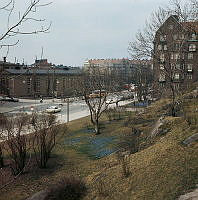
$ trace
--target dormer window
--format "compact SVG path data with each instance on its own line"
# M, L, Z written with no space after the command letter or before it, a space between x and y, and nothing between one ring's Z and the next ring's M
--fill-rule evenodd
M162 42L166 41L166 35L160 35L160 41Z
M158 50L162 50L162 45L158 45Z
M173 24L170 24L169 27L170 30L173 30L174 27Z
M164 70L164 68L165 70L164 65L160 64L160 70Z
M194 44L190 44L189 47L189 51L196 51L196 45Z

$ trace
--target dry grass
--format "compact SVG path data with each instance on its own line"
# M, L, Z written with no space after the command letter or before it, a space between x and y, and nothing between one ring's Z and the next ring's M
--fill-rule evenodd
M85 154L80 153L73 148L69 148L64 144L65 138L65 134L59 138L58 143L49 162L48 169L44 170L37 169L22 176L11 185L1 192L0 200L17 200L24 199L36 192L41 190L57 182L63 176L73 174L82 177L85 181L89 189L88 194L84 199L89 200L93 199L98 200L118 200L122 199L139 200L174 200L178 195L191 188L198 182L198 144L196 143L190 147L184 147L181 143L185 138L193 134L196 130L188 126L187 122L182 118L177 118L167 117L166 119L171 123L171 131L162 137L158 137L151 146L139 152L129 156L130 175L127 178L122 176L122 168L116 158L115 154L96 160L91 159ZM106 119L104 116L103 121L104 122L102 132L103 135L111 136L129 132L131 128L123 126L125 118L122 120L105 123ZM154 122L164 111L160 108L169 100L162 100L150 106L142 116L143 119L152 119ZM72 137L77 137L88 134L78 132L88 124L88 117L82 119L73 121L69 123L69 131L67 134L70 138L74 132L76 134ZM152 126L152 123L137 125L143 132L148 133ZM186 106L186 108L190 106L190 110L193 110L192 106L198 106L194 103ZM94 181L100 176L100 181L97 185ZM96 189L98 185L104 188Z

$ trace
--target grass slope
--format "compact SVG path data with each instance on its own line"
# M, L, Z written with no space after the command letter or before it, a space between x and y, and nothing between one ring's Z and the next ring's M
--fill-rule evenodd
M121 167L116 158L115 154L99 159L94 159L88 154L90 153L86 148L74 148L65 144L66 139L83 137L85 136L95 138L105 137L118 136L131 131L131 128L124 125L128 118L133 118L134 114L128 113L124 113L122 120L114 121L110 123L106 123L106 118L103 117L102 134L98 136L86 131L85 127L89 125L89 121L88 117L73 121L69 123L69 130L58 139L58 143L49 162L47 169L34 169L23 175L12 184L10 185L1 192L0 200L15 200L24 199L38 191L45 188L54 183L62 177L69 174L73 174L78 175L84 179L89 187L89 191L87 195L84 199L89 200L93 199L98 200L108 200L112 199L119 200L171 200L176 199L179 195L192 188L198 183L198 144L196 143L189 147L183 146L182 141L189 136L198 131L196 124L191 126L181 117L174 118L170 117L165 118L169 123L170 131L164 136L160 136L156 138L143 150L130 156L128 162L130 170L130 177L124 178L121 172ZM154 123L164 112L163 104L169 103L167 99L153 103L145 113L141 114L141 123L135 125L147 137ZM184 110L189 115L195 115L195 110L198 106L197 100L189 100L184 103ZM98 187L103 191L101 195L98 191ZM97 177L101 175L101 179Z

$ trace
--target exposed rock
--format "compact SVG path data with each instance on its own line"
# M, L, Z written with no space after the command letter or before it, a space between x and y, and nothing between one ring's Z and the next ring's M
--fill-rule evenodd
M198 189L194 190L194 191L181 196L180 196L178 200L198 200Z
M195 134L189 137L183 141L183 144L187 145L191 145L193 142L198 141L198 133Z
M46 199L48 195L48 191L47 190L43 190L35 194L31 197L30 197L27 199L25 200L46 200Z

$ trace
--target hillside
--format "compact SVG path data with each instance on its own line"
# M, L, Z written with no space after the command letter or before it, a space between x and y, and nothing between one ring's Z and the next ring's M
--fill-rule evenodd
M49 162L47 169L38 169L36 168L30 169L2 191L0 198L1 200L24 199L41 190L45 189L59 180L63 177L73 174L82 178L85 182L88 188L87 195L83 198L86 200L96 199L101 200L119 199L142 200L171 200L176 199L182 194L193 189L198 182L198 143L194 142L191 146L186 146L182 144L183 140L192 135L198 131L197 120L198 113L196 110L198 103L197 99L187 95L182 101L182 109L178 117L171 117L166 115L170 100L166 99L158 101L152 104L142 112L138 113L122 111L120 119L109 121L104 115L101 123L102 127L100 135L96 136L91 131L88 117L73 121L68 124L68 131L64 126L59 130L63 133L59 136L57 145ZM132 127L141 131L139 152L126 156L124 162L126 168L129 168L129 174L126 178L123 173L122 163L118 162L116 153L97 159L98 154L94 153L97 145L104 145L104 141L111 146L115 144L123 135L131 133ZM150 137L150 134L154 128L155 124L162 115L164 115L164 122L158 134L154 137ZM89 144L90 141L94 142L95 148ZM99 147L104 148L104 146Z

